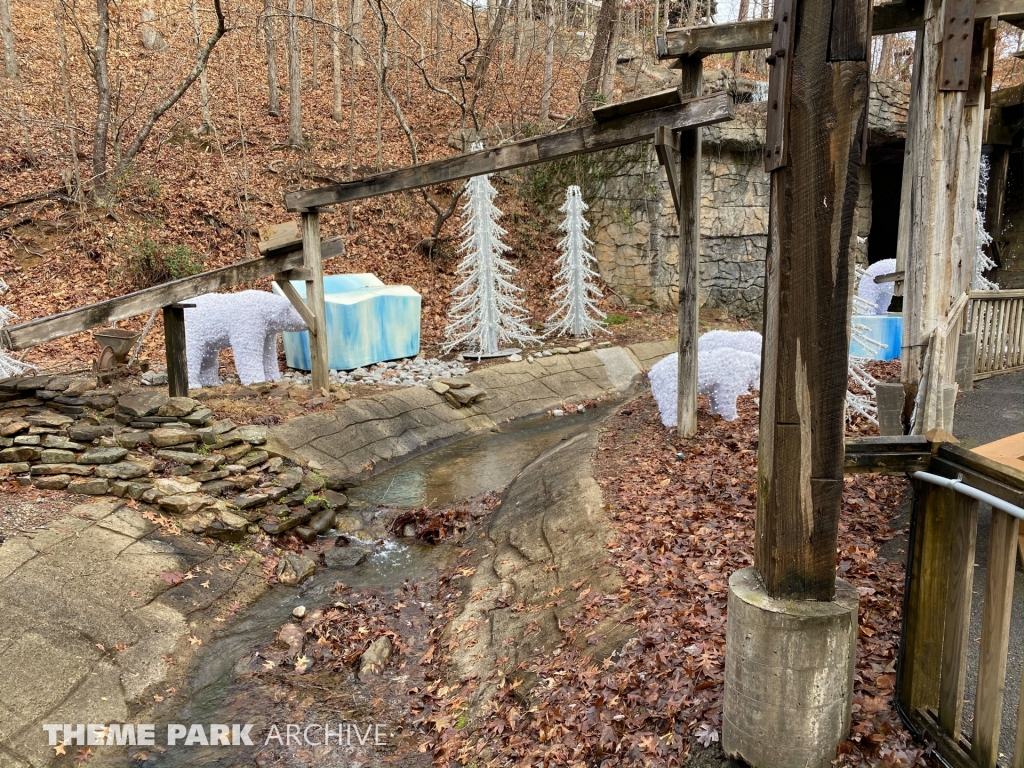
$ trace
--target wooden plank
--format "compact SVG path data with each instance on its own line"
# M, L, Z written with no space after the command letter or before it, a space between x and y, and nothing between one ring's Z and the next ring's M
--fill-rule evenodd
M771 52L767 59L772 68L770 72L767 105L766 137L764 151L764 168L767 173L788 164L787 143L787 119L789 112L790 75L796 25L794 10L795 0L776 0L772 30Z
M834 0L829 48L829 56L831 61L862 61L867 59L870 49L870 28L872 12L871 5L857 0Z
M301 243L301 233L298 225L293 221L259 228L259 239L258 248L261 254L271 251L282 246L297 245Z
M990 544L983 612L974 723L971 756L983 768L996 768L999 753L999 739L1005 684L1013 592L1015 559L1019 520L997 509L993 509L990 536Z
M266 256L181 279L105 301L4 328L5 340L9 349L26 349L51 340L67 336L116 321L147 313L171 304L259 279L302 265L302 251L293 247L288 250L272 252ZM321 250L324 258L331 258L345 254L344 244L342 238L333 238L323 242Z
M853 454L893 453L930 453L930 443L926 437L914 435L899 435L895 436L849 438L845 440L845 453L848 457Z
M877 276L873 280L874 284L879 284L902 281L905 276L904 270L891 273Z
M974 572L979 502L967 496L957 495L955 503L945 607L945 626L942 650L938 720L943 729L955 741L960 738L963 710Z
M311 271L310 279L306 283L307 306L315 319L314 326L309 329L309 337L312 387L315 391L329 387L329 363L326 324L326 314L319 219L319 214L315 211L302 213L302 225L304 266Z
M188 368L187 364L184 307L178 304L171 304L162 308L163 312L165 347L168 379L168 392L171 397L188 397Z
M871 473L879 473L901 475L918 471L929 471L932 456L929 452L917 453L899 452L894 453L859 454L846 455L844 463L844 472L848 474Z
M939 91L964 91L968 89L974 26L975 0L944 0L943 30L940 65Z
M681 103L680 92L678 88L671 88L631 100L610 104L595 108L592 112L594 119L599 123L607 122L612 119L651 110L672 106Z
M959 463L951 461L940 456L934 456L927 471L940 476L950 478L960 477L965 484L1017 506L1024 506L1024 491L990 477L983 471L976 470Z
M678 329L677 433L682 438L694 437L697 429L697 346L699 331L700 208L702 175L700 128L680 132L678 136L679 176L679 278L677 323ZM688 62L682 69L680 93L685 97L701 93L703 89L702 62L696 59Z
M984 474L994 480L1013 488L1024 490L1024 471L1020 471L968 449L948 443L943 443L937 452L937 456L958 464L965 468Z
M941 639L944 633L948 565L955 507L953 491L914 480L917 500L913 514L912 564L909 589L905 599L905 631L902 638L903 662L898 668L900 701L906 710L915 711L921 708L935 708L939 701L942 654Z
M992 91L990 102L990 106L995 107L1003 107L1016 106L1024 103L1024 84L1005 87Z
M679 167L680 158L678 140L674 132L664 126L660 126L655 133L653 142L660 165L664 168L676 212L678 217L680 211L679 188Z
M674 131L710 125L731 119L733 112L733 100L730 94L721 93L695 99L668 107L613 119L602 123L517 142L476 152L426 163L372 176L365 179L285 194L285 204L289 211L309 210L355 200L443 183L606 149L651 139L659 126L666 125Z
M305 322L311 334L316 334L318 330L315 316L310 309L301 296L291 283L289 279L275 277L275 282L282 292L282 293L290 302Z
M664 38L659 38L659 59L676 59L694 56L704 56L770 48L774 21L769 18L721 24L667 29ZM874 7L872 23L872 36L914 31L920 28L923 22L919 5L903 3L886 3Z

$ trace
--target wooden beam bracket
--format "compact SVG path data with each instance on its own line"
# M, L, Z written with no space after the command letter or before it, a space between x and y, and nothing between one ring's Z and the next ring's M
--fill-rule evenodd
M788 161L786 142L787 120L791 66L790 62L795 33L795 12L796 0L777 0L772 30L771 53L766 59L772 67L770 74L767 109L766 139L764 153L765 172L770 172L786 165Z
M311 336L315 336L318 332L318 328L315 316L296 289L291 283L289 279L281 279L281 274L275 277L275 282L282 292L306 323Z
M943 31L939 83L939 91L967 91L969 87L976 4L976 0L946 0L943 21Z
M660 126L655 130L654 144L659 162L665 169L677 216L680 214L679 166L680 160L677 137L667 126Z

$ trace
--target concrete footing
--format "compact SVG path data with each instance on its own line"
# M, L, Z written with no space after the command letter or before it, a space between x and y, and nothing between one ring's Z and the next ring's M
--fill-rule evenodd
M905 434L902 420L905 397L903 385L898 382L890 383L882 382L875 385L879 432L883 436L896 436Z
M728 756L742 759L755 768L783 766L830 766L850 728L853 680L856 658L858 591L847 582L836 579L836 598L831 602L776 600L768 596L754 567L734 572L729 583L723 739L723 748Z

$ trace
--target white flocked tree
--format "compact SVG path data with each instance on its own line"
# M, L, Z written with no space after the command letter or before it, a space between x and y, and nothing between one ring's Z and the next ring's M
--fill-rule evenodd
M0 345L0 380L19 375L33 368L9 356L5 351L2 345ZM0 304L0 330L11 321L17 317L13 312L1 305ZM0 278L0 297L9 291L7 284Z
M445 333L447 341L444 347L446 352L456 347L466 348L468 355L492 356L500 353L502 343L527 344L539 340L527 325L528 313L517 301L517 294L523 290L510 282L516 268L502 256L509 248L501 239L507 232L496 222L502 214L493 202L497 192L486 174L471 178L467 183L463 215L465 221L461 233L464 239L461 248L463 257L456 271L463 281L453 290ZM482 150L482 144L476 143L470 148L474 151Z
M560 210L565 214L565 218L558 228L566 234L558 245L563 254L558 259L559 271L556 276L559 286L554 295L554 299L560 299L560 304L546 323L550 334L586 338L591 338L596 330L607 332L600 322L605 316L597 307L595 302L602 294L592 280L599 275L593 268L597 261L588 249L593 243L585 234L589 224L583 214L588 208L582 198L580 187L573 185L566 190L566 199Z

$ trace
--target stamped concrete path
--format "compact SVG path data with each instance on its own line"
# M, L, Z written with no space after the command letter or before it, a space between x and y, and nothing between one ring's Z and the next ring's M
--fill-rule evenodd
M43 723L122 723L140 719L174 697L167 689L217 619L249 602L266 587L257 556L220 545L206 544L192 536L166 535L140 511L116 499L79 504L67 517L34 536L8 539L0 548L0 733L0 767L45 766L56 758L56 751L48 745ZM123 760L123 747L98 747L88 764L103 764L103 749ZM78 748L69 746L58 762L70 764Z

